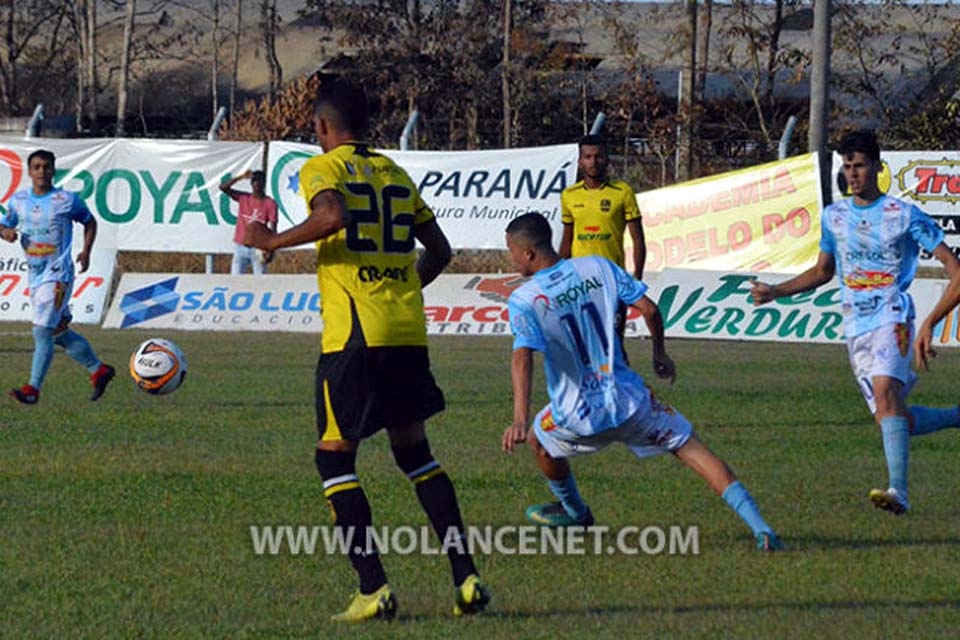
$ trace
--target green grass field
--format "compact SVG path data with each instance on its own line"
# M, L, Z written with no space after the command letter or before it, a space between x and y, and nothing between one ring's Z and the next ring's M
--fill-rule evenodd
M658 394L693 420L703 440L731 464L791 549L775 557L756 554L748 530L698 477L667 456L637 462L623 447L574 461L574 470L600 525L699 526L700 555L482 556L477 563L495 597L487 614L455 620L446 557L385 555L385 565L401 606L397 621L364 626L363 637L482 638L629 637L950 637L960 624L960 434L955 429L912 441L911 514L899 519L869 507L865 493L886 479L880 439L852 380L842 347L677 341L669 343L681 375L673 388L654 380ZM170 333L190 358L190 372L183 388L165 399L146 396L121 375L100 403L90 404L86 372L58 352L38 407L22 407L0 398L0 637L355 637L361 630L331 626L327 618L346 604L356 582L348 561L340 556L254 555L250 525L328 525L331 519L313 463L314 431L312 396L317 337L288 334ZM550 497L527 449L508 457L499 451L500 436L512 415L508 338L444 338L431 340L434 373L447 394L448 410L428 425L433 450L453 478L468 525L521 525L525 506ZM382 433L365 444L357 464L379 525L426 525L410 485L395 466ZM1 327L2 390L24 383L33 347L26 324ZM947 352L922 379L913 401L941 405L957 402L960 353ZM129 352L148 334L81 328L105 359L125 369ZM635 340L628 346L634 365L647 375L649 343Z

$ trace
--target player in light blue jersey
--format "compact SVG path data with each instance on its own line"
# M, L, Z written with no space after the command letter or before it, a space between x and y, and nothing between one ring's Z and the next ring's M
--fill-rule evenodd
M87 340L68 327L72 318L69 307L74 281L74 267L71 253L73 223L81 223L84 228L84 242L82 252L76 257L82 272L87 270L97 229L96 220L83 202L76 194L52 186L55 169L55 156L51 151L39 150L29 154L28 171L33 188L16 192L7 203L7 211L0 219L0 237L9 242L20 240L27 261L35 347L30 382L20 388L11 390L9 395L24 404L33 405L39 401L40 391L53 357L54 344L63 347L68 355L90 371L93 390L91 401L99 400L116 371L98 359Z
M960 301L960 263L943 240L945 236L934 220L914 206L880 192L877 177L882 168L879 147L873 132L859 131L846 136L838 149L843 158L843 171L852 196L825 208L822 215L820 253L815 266L795 277L777 285L756 282L751 293L756 305L811 290L839 276L845 335L851 366L863 395L880 428L889 474L889 488L870 490L869 499L877 507L899 515L908 511L907 478L910 436L924 435L950 427L960 427L960 415L956 406L944 409L907 405L907 397L917 378L909 366L915 309L907 291L915 275L920 248L931 253L943 264L951 279L948 288L917 336L916 359L924 368L930 349L932 326Z
M533 419L533 436L529 441L557 502L529 507L527 517L535 523L548 526L592 526L594 516L579 493L567 457L594 452L616 441L627 445L639 458L668 451L704 478L751 529L761 551L783 550L782 541L763 519L750 494L721 459L711 452L693 433L690 423L679 412L655 399L641 377L627 366L616 328L616 313L621 302L640 310L652 335L654 373L673 382L676 376L674 364L665 351L662 319L654 303L644 295L648 287L605 258L594 256L562 260L552 247L550 225L540 214L525 214L513 220L507 227L507 243L513 262L523 275L533 278L514 291L509 300L510 324L515 338L511 370L514 394L514 422L503 434L502 448L509 453L515 444L528 441L534 350L543 353L550 403Z

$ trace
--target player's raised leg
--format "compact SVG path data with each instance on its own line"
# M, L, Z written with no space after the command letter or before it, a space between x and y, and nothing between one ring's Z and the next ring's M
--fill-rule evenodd
M709 485L750 528L757 541L757 548L762 551L778 551L784 549L784 545L778 536L763 518L750 493L736 477L728 465L705 446L695 435L691 434L687 442L673 453L678 459L706 480Z
M526 512L527 518L533 523L544 526L564 527L571 526L591 526L595 523L592 513L580 494L568 460L556 449L564 444L545 435L542 429L535 428L533 436L528 439L541 471L546 479L550 490L557 499L556 502L530 506ZM546 440L553 451L554 456L545 448L541 440ZM542 421L543 411L537 418L537 422Z

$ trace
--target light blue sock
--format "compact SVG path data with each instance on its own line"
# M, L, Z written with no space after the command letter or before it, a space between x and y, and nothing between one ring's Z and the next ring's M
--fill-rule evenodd
M912 436L926 435L947 428L960 428L960 409L956 407L939 409L921 406L908 407L913 420Z
M30 385L39 390L48 372L54 353L53 329L44 327L34 326L32 330L35 343L35 348L33 356L31 371Z
M890 416L881 419L881 429L889 476L889 487L897 490L904 499L907 494L907 481L909 457L909 427L908 418L901 416Z
M761 515L750 493L739 481L735 481L725 489L722 495L723 499L738 516L748 525L755 536L761 533L774 533Z
M572 473L563 480L557 481L548 479L548 484L551 491L561 503L570 517L579 520L586 516L589 510L586 504L579 493L573 474Z
M100 367L101 363L95 354L90 344L84 337L72 330L68 330L54 338L56 343L64 348L68 356L86 368L90 373L94 373Z

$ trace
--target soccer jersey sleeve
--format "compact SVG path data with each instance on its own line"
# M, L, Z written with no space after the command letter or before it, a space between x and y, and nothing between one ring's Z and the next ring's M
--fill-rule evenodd
M606 260L608 267L612 270L617 286L617 294L621 301L628 305L632 305L647 293L648 286L644 283L635 279L623 269L611 261Z
M83 200L75 194L72 194L72 200L70 212L70 219L81 224L87 224L93 217L91 212Z
M344 193L343 172L335 160L324 154L310 159L303 166L300 171L300 187L306 201L308 216L310 212L312 199L319 193L327 190L333 190Z
M574 220L567 196L565 191L561 193L561 218L562 224L573 224Z
M944 241L945 234L931 217L915 206L911 206L910 213L909 233L921 248L928 252L932 252L940 243Z
M636 195L630 186L623 182L624 196L624 202L623 206L624 216L624 220L628 222L641 219L641 214L637 202Z
M833 255L836 253L836 245L835 238L831 230L830 230L828 222L830 218L830 211L829 208L824 210L821 216L821 238L819 244L819 248L821 252Z
M545 351L545 342L532 310L529 305L512 295L508 303L508 308L511 330L514 336L513 349L530 348L541 352Z

